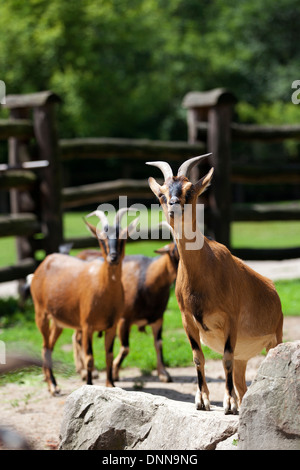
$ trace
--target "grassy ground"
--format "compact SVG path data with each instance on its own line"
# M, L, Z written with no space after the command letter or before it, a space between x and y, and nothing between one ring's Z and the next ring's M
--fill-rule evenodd
M40 356L42 334L37 330L34 320L34 311L31 299L27 302L24 311L20 311L17 302L13 299L0 299L0 340L5 342L7 351L14 350L22 350ZM233 246L267 247L294 246L299 243L300 235L300 222L286 222L282 223L266 222L258 223L235 223L232 227L232 238ZM174 292L174 288L172 288L167 310L164 317L164 355L166 364L170 367L190 365L192 360L191 350L187 339L182 327L181 318ZM144 371L149 371L155 368L156 360L151 329L147 326L145 334L140 332L134 326L131 331L130 342L131 349L129 355L124 362L124 366L135 366ZM299 290L300 280L276 281L276 287L281 299L285 315L300 315L300 299ZM53 357L63 365L59 367L60 373L66 375L74 373L73 356L71 343L72 331L65 329L57 343ZM71 236L84 236L87 232L81 218L83 214L71 213L66 215L64 221L66 237ZM160 241L155 242L142 241L134 243L127 244L126 252L129 254L140 253L150 256L154 256L154 250L165 243ZM0 266L14 263L15 254L14 241L11 237L6 239L0 239ZM94 335L94 351L97 369L104 369L104 349L103 338L99 339ZM6 376L5 380L24 381L24 371ZM212 358L221 357L205 346L204 351L206 358ZM114 352L118 352L119 343L116 339Z

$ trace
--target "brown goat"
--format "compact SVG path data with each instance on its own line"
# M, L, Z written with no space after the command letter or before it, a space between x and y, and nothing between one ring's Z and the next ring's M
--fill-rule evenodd
M137 219L126 229L121 229L121 217L128 209L124 208L117 213L113 227L109 225L104 212L96 211L91 214L99 217L102 223L102 230L97 232L97 237L103 252L104 262L96 260L87 263L74 257L57 253L47 256L34 273L31 285L31 292L35 308L35 315L36 323L43 336L43 368L50 392L54 395L59 392L52 370L52 353L54 346L64 327L75 329L80 331L82 335L82 345L81 352L87 372L87 384L92 384L92 372L94 365L92 346L93 331L105 331L106 373L106 386L113 386L112 371L113 355L112 351L118 319L122 311L124 295L121 279L122 262L124 255L125 244L128 233L136 224Z
M224 400L225 415L230 412L235 414L247 389L245 378L246 365L249 359L262 351L265 346L267 350L282 342L282 334L283 316L279 297L272 282L254 271L238 258L232 255L224 245L208 239L201 232L196 222L196 210L197 198L210 185L213 169L195 184L191 183L186 176L189 170L205 156L188 159L180 166L177 176L173 176L172 168L165 162L148 162L147 164L158 167L163 173L165 181L163 185L159 185L154 178L149 178L149 185L161 204L168 222L174 230L180 258L175 292L182 315L183 324L191 346L198 377L198 388L195 401L197 409L210 409L209 394L204 372L204 357L201 347L201 342L223 355L223 363L226 380L226 390ZM195 250L187 248L191 241L191 232L195 243L200 241L201 248Z
M164 382L170 382L171 378L164 365L162 350L162 335L163 315L168 303L170 291L170 287L176 278L178 263L178 251L175 243L171 243L155 251L162 256L153 258L140 255L127 255L124 257L122 270L122 281L124 289L124 305L120 319L118 323L118 335L120 340L121 346L119 353L113 363L113 379L118 381L120 367L123 361L129 352L129 339L130 329L133 324L137 325L141 328L147 325L151 325L153 334L157 360L157 370L159 379ZM84 250L77 255L82 259L89 260L97 258L102 254L95 250ZM84 376L82 361L78 358L76 342L80 341L80 336L77 332L74 346L76 369Z

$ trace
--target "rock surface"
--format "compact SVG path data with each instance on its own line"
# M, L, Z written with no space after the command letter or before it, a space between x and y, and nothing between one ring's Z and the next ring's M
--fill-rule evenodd
M100 386L89 386L85 385L71 394L68 398L65 407L61 430L60 449L67 450L85 450L90 449L101 450L212 450L223 447L226 442L226 448L237 449L233 443L238 427L238 416L229 415L225 416L222 408L215 407L210 411L196 411L194 405L140 392L128 392L118 388L107 388Z
M281 344L270 350L266 358L261 364L256 376L243 399L240 412L238 449L245 450L300 450L300 340Z

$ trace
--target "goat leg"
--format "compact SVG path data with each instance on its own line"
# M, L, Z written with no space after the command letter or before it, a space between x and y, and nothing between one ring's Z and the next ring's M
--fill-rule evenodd
M109 387L114 387L113 376L112 372L113 362L113 351L114 341L116 333L116 324L111 328L107 329L105 332L105 342L106 364L106 386Z
M159 380L166 383L168 382L172 382L172 380L164 365L162 347L162 327L163 319L161 318L151 325L154 339L154 344L156 352L157 360L157 369Z
M224 349L223 361L223 365L225 373L225 394L223 403L224 409L224 413L227 414L231 413L236 415L238 412L238 408L237 399L234 387L233 379L234 359L234 352L235 340L233 339L233 335L227 337Z
M76 370L77 373L80 374L83 381L86 381L87 377L87 371L85 368L84 360L84 356L82 348L82 334L81 330L76 330L72 336L73 349L74 359ZM92 372L92 378L95 379L99 378L99 374L97 370L94 368Z
M205 410L209 411L210 409L209 392L206 381L204 369L205 361L204 355L201 348L200 338L198 329L193 328L190 324L189 327L186 323L184 316L183 317L183 324L191 346L193 354L193 360L197 370L198 386L196 395L195 400L196 410Z
M247 361L241 360L234 360L233 374L233 378L234 384L238 398L239 407L241 405L242 399L247 390L246 380L245 375L246 371Z
M86 384L88 385L92 385L92 373L94 366L94 362L92 346L92 332L88 329L90 328L84 328L82 331L82 349L84 356L85 367L87 371Z
M129 352L129 340L130 324L125 318L121 318L118 325L118 334L121 345L120 351L119 352L117 356L113 362L113 373L112 371L114 381L118 381L119 379L119 371L122 363L128 354Z

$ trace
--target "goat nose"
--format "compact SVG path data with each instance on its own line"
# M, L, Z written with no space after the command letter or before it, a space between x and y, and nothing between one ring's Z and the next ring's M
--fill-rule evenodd
M173 196L173 198L172 196L169 202L170 205L179 204L180 201L178 197Z
M116 261L117 257L117 253L110 253L110 258L112 261Z

